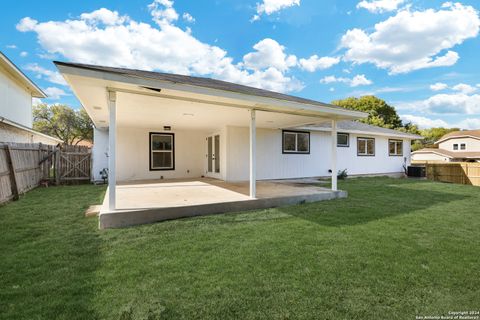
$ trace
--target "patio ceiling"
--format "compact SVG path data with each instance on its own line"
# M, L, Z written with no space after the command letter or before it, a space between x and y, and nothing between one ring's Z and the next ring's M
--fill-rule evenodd
M203 129L213 129L225 125L248 126L251 117L247 111L253 109L257 110L257 128L283 128L304 125L324 121L328 119L349 120L364 118L366 114L337 107L309 101L304 102L299 98L283 95L288 98L280 99L272 92L272 98L268 96L269 91L262 90L267 96L250 95L245 93L215 89L187 84L109 72L75 66L75 64L57 63L58 68L93 121L97 128L108 128L109 123L108 100L108 91L117 91L117 114L118 126L155 127L166 125L178 128Z

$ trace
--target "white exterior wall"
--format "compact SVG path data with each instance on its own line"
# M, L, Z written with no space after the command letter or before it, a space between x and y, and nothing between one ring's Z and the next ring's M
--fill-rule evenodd
M40 143L52 145L58 145L59 141L37 134L3 123L0 123L0 142L25 143Z
M458 151L459 152L480 152L480 139L468 138L453 138L448 140L447 140L439 144L439 148L442 149L454 152ZM466 149L464 150L460 150L460 144L462 144L463 143L467 144L466 145ZM458 150L454 150L453 148L453 144L458 144L459 146Z
M159 128L146 129L121 127L117 129L117 181L131 181L152 179L191 178L195 178L206 175L206 137L215 134L220 134L221 148L221 173L217 178L229 181L246 181L249 177L249 131L247 127L236 127L228 126L216 132L186 131L168 131L175 134L175 170L155 171L149 171L149 132L164 132ZM257 180L328 176L331 165L331 137L329 132L310 132L310 154L282 154L282 130L257 129ZM407 157L407 166L410 162L410 140L404 139L403 156L388 156L388 137L359 135L363 137L375 137L375 156L357 156L357 134L350 134L350 147L337 147L337 170L347 169L348 175L379 174L403 173L404 157ZM108 131L94 130L93 162L94 180L101 180L99 173L102 169L108 166Z
M257 179L282 179L308 177L328 176L331 165L331 134L327 132L310 132L310 154L282 154L282 130L257 129ZM407 157L406 164L410 164L410 140L404 140L403 149L403 156L388 156L388 137L361 135L363 137L370 137L375 138L375 156L357 156L357 135L350 133L350 147L337 147L337 170L347 169L348 175L404 173L403 166ZM239 181L248 180L248 128L240 127L227 127L227 164L226 181Z
M196 131L166 131L174 134L175 170L149 171L149 132L166 132L160 128L152 128L148 129L140 128L117 127L116 168L118 181L128 181L152 179L160 179L163 175L164 179L179 178L193 178L202 176L204 174L205 158L205 140L207 133Z
M94 181L102 181L100 173L104 168L108 168L108 130L101 130L94 128L94 143L92 149L92 168L93 172L92 173L93 177L92 177Z
M4 68L0 66L0 116L29 128L32 128L32 98L31 93L27 91L24 87L8 74Z
M417 161L441 161L448 162L451 160L447 157L446 157L433 153L414 153L416 154L412 154L412 160Z

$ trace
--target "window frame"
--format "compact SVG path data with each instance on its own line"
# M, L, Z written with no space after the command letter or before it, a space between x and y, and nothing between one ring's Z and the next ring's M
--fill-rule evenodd
M460 146L459 150L466 150L466 143L461 143Z
M167 132L149 132L149 171L174 171L175 169L175 134L170 132L166 133ZM172 150L170 151L172 155L171 157L172 159L172 166L167 168L168 167L160 168L154 168L153 165L153 153L156 152L166 152L164 151L158 151L152 150L152 137L156 135L171 136L172 142Z
M282 154L310 154L311 141L310 138L310 132L306 131L283 130L282 130ZM285 133L294 134L296 135L295 146L296 150L294 151L286 151L285 148ZM298 151L298 134L307 134L308 138L308 151Z
M350 135L349 133L339 132L337 134L337 147L350 147ZM338 135L345 135L347 138L347 143L346 145L340 144L338 142Z
M457 143L455 144L453 144L453 149L454 151L458 151L459 149L459 144Z
M388 142L388 150L389 156L396 156L400 157L403 156L403 151L404 147L403 144L403 140L397 139L389 139ZM392 142L397 143L401 143L402 145L402 150L401 154L396 153L392 154L390 151L390 143ZM397 151L397 145L395 145L395 151Z
M362 156L369 157L374 157L376 153L376 145L375 138L367 137L357 137L357 156L359 156L364 157ZM366 140L364 141L373 140L373 154L367 154L369 153L363 154L359 153L359 141L362 140ZM368 153L368 148L366 143L366 150Z

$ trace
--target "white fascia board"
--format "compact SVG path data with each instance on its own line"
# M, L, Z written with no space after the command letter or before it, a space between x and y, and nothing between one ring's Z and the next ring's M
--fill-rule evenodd
M10 73L14 77L24 85L27 90L31 93L33 97L40 98L47 98L47 95L31 80L9 59L2 53L0 51L0 62Z
M435 154L440 156L449 158L450 159L455 158L449 155L445 154L435 151L428 150L428 151L417 150L417 151L412 152L412 156L414 154Z
M454 136L448 137L444 139L441 139L435 142L434 144L438 144L448 140L455 139L471 138L473 139L480 140L480 138L476 136L468 135L457 135L459 136Z
M337 128L337 132L340 133L347 133L363 135L378 136L390 137L395 138L401 138L409 140L413 140L422 139L424 138L421 136L417 136L413 137L408 135L404 135L401 133L397 134L393 134L378 132L365 131L357 130L344 130L340 128ZM309 131L314 131L331 132L331 128L324 128L302 127L298 129Z
M252 95L197 86L175 83L167 81L120 75L105 71L93 70L76 67L56 65L62 74L69 74L84 77L90 77L115 82L120 82L145 87L158 87L165 89L209 96L216 96L229 99L240 100L248 102L252 108L267 109L270 111L282 113L290 112L294 112L299 115L314 116L325 118L330 117L338 120L347 119L351 120L358 119L362 119L368 117L367 113L351 110L335 108L327 106L318 106L310 104Z

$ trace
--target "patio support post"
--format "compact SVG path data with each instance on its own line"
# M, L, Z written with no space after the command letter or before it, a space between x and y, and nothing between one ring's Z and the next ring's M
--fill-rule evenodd
M332 118L332 122L331 141L332 141L331 150L332 154L331 155L331 168L332 172L331 181L331 187L332 191L337 191L337 121L333 119Z
M256 113L254 109L251 109L250 112L250 167L249 165L250 170L249 183L250 183L249 188L251 198L256 198Z
M115 150L116 144L116 92L112 91L108 91L109 120L109 141L108 164L108 178L109 200L109 210L112 211L116 209L116 148Z

